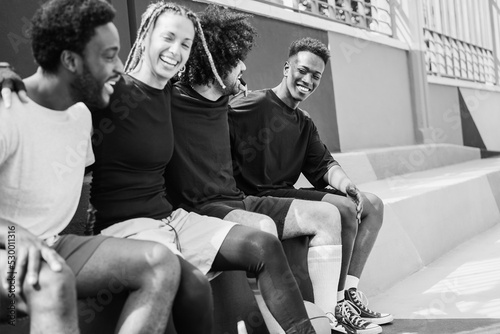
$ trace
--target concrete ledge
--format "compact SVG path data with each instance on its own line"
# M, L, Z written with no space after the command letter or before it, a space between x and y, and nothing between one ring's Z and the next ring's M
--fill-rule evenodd
M425 144L421 145L402 146L373 149L368 149L364 151L360 151L340 153L333 153L332 156L338 161L349 176L356 184L360 184L415 172L451 165L481 158L481 152L479 148L475 148L449 144ZM298 187L311 187L309 183L302 174L296 185Z
M384 200L385 208L384 225L366 266L360 285L367 295L374 295L381 292L427 265L463 242L500 222L500 157L467 162L367 183L358 186L364 191L375 193Z

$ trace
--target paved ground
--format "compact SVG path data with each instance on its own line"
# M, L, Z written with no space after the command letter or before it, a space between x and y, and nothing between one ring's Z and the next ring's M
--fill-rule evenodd
M370 299L370 305L373 309L393 313L396 319L393 325L384 326L384 333L433 334L493 333L500 334L500 223L493 228L461 245L427 267L404 280L385 292Z

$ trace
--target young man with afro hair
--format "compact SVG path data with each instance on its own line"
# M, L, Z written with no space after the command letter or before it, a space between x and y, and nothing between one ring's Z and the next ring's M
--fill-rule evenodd
M375 242L383 221L383 202L376 196L359 190L335 160L321 140L317 129L310 116L303 110L299 108L299 104L311 95L319 85L330 55L328 48L321 41L310 38L303 38L291 42L288 56L283 69L283 78L280 84L271 89L264 89L250 92L247 96L239 95L230 102L229 120L234 169L237 186L246 193L257 196L273 196L327 202L336 206L340 210L342 226L342 267L337 296L337 305L321 305L331 316L335 314L340 324L355 329L357 333L376 333L381 332L380 324L391 322L393 318L390 314L382 314L371 310L360 300L357 286L364 266ZM274 126L277 130L266 144L257 149L249 145L256 132ZM313 185L314 189L295 189L294 185L302 172ZM334 189L324 189L327 185Z
M168 177L166 181L167 193L174 204L202 214L236 222L275 234L282 240L303 236L310 236L308 255L308 269L316 300L332 300L335 306L336 298L336 284L340 273L341 251L341 238L340 215L337 208L329 203L286 198L248 196L237 187L233 174L228 121L228 107L229 97L244 89L241 77L246 68L244 60L253 46L256 33L249 20L250 16L210 5L199 17L213 61L208 58L200 41L193 43L191 55L179 81L174 86L172 98L172 119L174 127L175 149L171 160L166 170Z

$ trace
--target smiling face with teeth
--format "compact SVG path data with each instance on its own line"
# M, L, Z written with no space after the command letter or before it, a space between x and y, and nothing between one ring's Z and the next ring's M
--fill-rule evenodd
M172 12L165 12L159 16L153 28L144 42L145 52L142 65L139 71L139 78L149 85L161 89L165 86L169 79L173 77L185 64L188 59L195 34L193 23L188 18Z
M81 101L90 106L101 108L105 107L109 102L113 89L112 85L119 79L119 75L123 70L123 65L118 56L120 45L119 35L116 27L112 22L96 27L94 35L84 48L82 55L76 56L81 59L81 66L76 74L74 79L71 83L71 93L75 101Z
M321 80L321 77L325 68L325 62L320 57L313 53L308 51L301 51L289 58L284 67L284 93L280 97L288 105L294 108L297 107L299 103L309 97L319 85Z

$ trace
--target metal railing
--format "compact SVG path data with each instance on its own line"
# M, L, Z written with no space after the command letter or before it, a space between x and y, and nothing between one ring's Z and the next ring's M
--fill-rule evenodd
M267 0L262 2L269 2L291 8L296 11L319 16L337 22L391 36L393 35L392 22L392 17L390 0Z
M492 27L489 12L489 0L423 0L424 8L424 39L427 47L426 52L426 62L428 75L448 77L489 84L496 84L495 72L496 68L494 59L495 55L492 38Z

